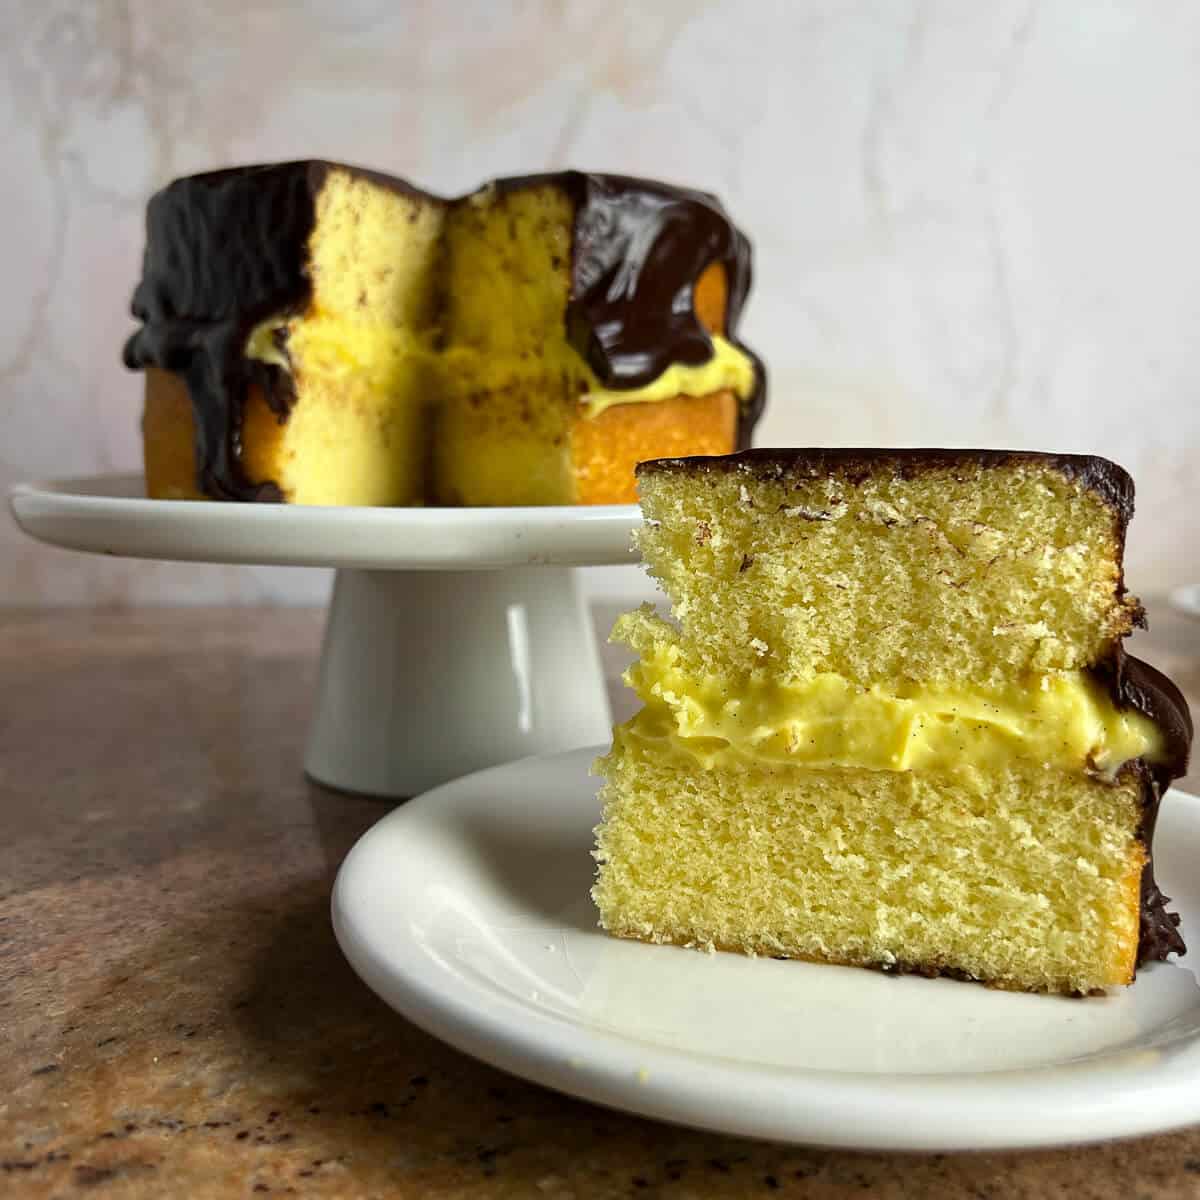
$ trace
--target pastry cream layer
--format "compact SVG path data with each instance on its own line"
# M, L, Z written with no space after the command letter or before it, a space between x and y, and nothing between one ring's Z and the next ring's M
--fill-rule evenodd
M252 330L246 344L246 356L274 365L294 375L317 371L334 374L355 372L372 375L383 388L412 366L424 368L432 355L425 338L410 330L346 317L311 312L301 317L273 318L261 323Z
M651 382L637 389L609 390L601 387L590 370L584 368L589 385L583 403L587 417L596 417L609 408L620 404L655 402L683 395L699 397L726 390L731 391L743 402L750 396L755 386L754 364L746 354L724 338L714 334L711 338L715 352L707 362L697 365L673 364Z
M468 346L455 346L439 353L428 340L410 331L344 317L310 313L299 317L274 317L255 326L247 341L245 355L293 373L364 374L385 393L399 384L410 367L421 376L427 387L436 392L442 378L458 392L465 388L483 392L505 388L526 379L539 380L551 373L571 380L587 417L596 417L614 405L662 401L680 395L703 396L727 389L744 401L754 390L755 374L751 358L723 337L713 335L714 354L707 362L695 365L673 364L649 383L635 389L605 389L587 365L569 346L548 344L538 353L489 354Z
M1111 777L1128 761L1141 756L1152 763L1164 752L1161 735L1155 724L1137 712L1117 710L1104 688L1084 671L1041 673L1000 688L908 684L863 687L835 674L821 673L801 683L779 683L762 676L732 681L713 676L697 677L681 666L679 647L666 642L645 650L625 678L646 705L619 733L626 743L685 753L706 767L726 767L738 761L896 771L974 769L991 772L1018 758Z
M424 467L424 411L431 388L429 364L416 335L391 329L382 337L379 325L351 318L317 315L291 321L285 340L277 337L280 323L265 322L254 329L247 342L246 355L276 366L294 376L298 400L284 421L275 423L281 450L277 461L265 463L255 472L277 483L290 503L316 505L412 505L422 503Z

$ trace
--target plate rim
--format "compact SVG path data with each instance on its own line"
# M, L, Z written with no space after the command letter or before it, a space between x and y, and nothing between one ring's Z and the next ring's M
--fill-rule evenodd
M9 505L18 526L31 538L67 549L121 556L167 560L424 570L489 569L524 566L624 565L638 562L631 535L642 521L637 504L473 507L469 508L333 506L235 504L213 500L168 500L112 493L144 489L144 475L135 471L19 482L8 489ZM323 547L284 549L271 536L285 531L294 538L326 539ZM361 539L405 535L425 537L425 545L365 545Z
M388 964L361 932L354 914L361 877L382 838L376 831L414 820L468 782L541 764L585 763L602 748L590 748L527 758L474 773L427 792L387 814L360 837L339 868L330 902L336 939L354 970L386 1003L433 1036L502 1070L587 1101L639 1115L713 1132L797 1144L864 1150L921 1152L1037 1148L1104 1141L1165 1131L1200 1122L1200 1064L1164 1064L1158 1082L1094 1061L965 1074L904 1075L747 1065L575 1024L566 1017L520 1004L515 998L496 992L480 1004L410 967L420 951L414 943L403 947L407 970L396 971L396 954L405 937L397 932ZM698 1071L706 1077L705 1093L723 1096L720 1119L700 1099L695 1080ZM1194 822L1200 823L1200 799L1176 790L1172 801L1183 801ZM948 1115L969 1108L971 1117L948 1130ZM1107 1075L1120 1089L1121 1104L1113 1105L1113 1088L1101 1086ZM1094 1085L1083 1093L1078 1076L1082 1071ZM1045 1110L1060 1112L1057 1121L1046 1122ZM1040 1102L1030 1108L1031 1088ZM579 1039L589 1047L580 1058Z

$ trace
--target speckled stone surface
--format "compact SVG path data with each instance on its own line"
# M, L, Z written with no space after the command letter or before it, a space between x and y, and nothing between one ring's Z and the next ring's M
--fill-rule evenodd
M722 1197L775 1193L805 1197L1200 1197L1200 1129L1109 1146L1028 1154L903 1157L792 1149L694 1133L578 1103L482 1066L429 1038L376 1000L343 963L326 912L333 873L352 842L388 809L383 803L328 792L304 780L299 766L314 675L321 614L243 610L0 612L0 1194L16 1196L141 1196ZM1172 670L1190 695L1200 695L1200 627L1166 619L1140 651Z

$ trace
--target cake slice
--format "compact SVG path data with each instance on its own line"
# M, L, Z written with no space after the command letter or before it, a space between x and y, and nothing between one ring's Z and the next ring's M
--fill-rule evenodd
M763 366L733 335L750 283L750 246L713 196L646 180L569 171L499 180L456 203L447 216L445 238L442 386L434 434L434 500L446 504L632 503L636 498L634 466L647 458L684 454L720 454L746 445L765 398Z
M1137 962L1185 950L1174 917L1154 884L1149 844L1162 791L1186 768L1192 728L1184 698L1166 678L1123 652L1122 641L1142 614L1123 586L1122 553L1134 488L1121 467L1094 457L979 451L765 450L730 456L649 462L637 469L646 523L639 540L644 560L671 600L673 622L645 610L622 617L614 634L639 654L627 677L645 707L615 732L612 750L597 766L606 777L594 896L604 928L622 937L972 979L1011 989L1082 994L1132 981Z

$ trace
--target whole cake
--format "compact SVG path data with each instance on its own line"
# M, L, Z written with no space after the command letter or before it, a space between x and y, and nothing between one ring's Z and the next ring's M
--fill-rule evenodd
M626 677L645 707L615 731L612 750L597 766L605 776L594 895L604 928L622 937L978 980L1011 989L1082 994L1132 981L1137 963L1184 951L1176 917L1155 885L1150 853L1155 814L1168 782L1185 771L1192 732L1187 706L1172 682L1121 648L1142 611L1123 585L1122 558L1134 487L1121 467L1096 457L991 451L759 450L729 456L648 462L637 468L646 524L639 538L643 558L671 600L673 622L644 609L621 618L614 633L640 656Z
M635 464L655 456L724 453L746 445L764 400L764 369L733 336L751 277L750 246L712 196L649 181L573 172L499 180L462 199L445 200L382 174L327 162L300 162L214 172L178 180L151 199L144 266L132 310L143 326L126 344L126 363L147 370L143 430L147 490L152 497L285 501L306 504L559 504L632 502Z

